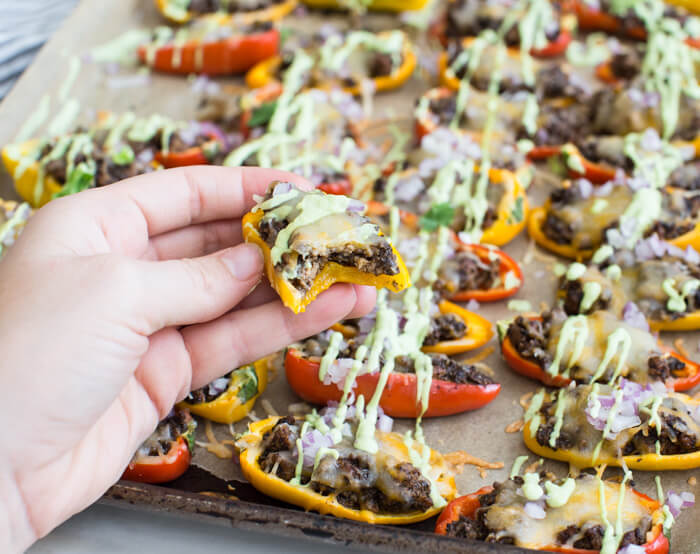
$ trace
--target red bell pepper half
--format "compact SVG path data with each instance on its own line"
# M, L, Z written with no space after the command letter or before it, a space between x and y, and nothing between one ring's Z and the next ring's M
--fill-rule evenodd
M569 31L562 29L556 39L550 42L542 48L538 49L531 49L531 54L536 57L543 58L549 58L558 56L564 53L573 39L572 35Z
M565 387L573 380L559 375L553 376L533 361L523 358L517 351L506 334L501 342L501 349L502 355L509 367L518 373L541 382L548 386L559 387ZM662 351L685 363L685 368L682 376L672 379L671 386L677 392L687 391L700 383L700 365L685 358L674 350L664 345L659 345ZM532 316L531 319L542 319L538 316Z
M348 196L352 194L353 188L350 180L346 178L341 178L343 179L338 179L332 182L326 182L319 184L316 188L321 190L327 193L327 194L342 195Z
M451 415L481 408L493 400L500 393L501 384L478 385L472 384L458 384L446 381L432 380L428 408L423 417L437 417ZM290 348L286 352L285 367L287 379L291 387L303 400L315 404L324 405L331 401L339 401L343 392L334 384L325 385L318 377L320 363L306 359L300 351ZM391 373L379 403L387 416L403 418L414 418L420 415L420 407L417 401L417 379L414 373ZM367 400L372 397L379 379L379 373L360 375L356 380L355 394L364 396Z
M473 300L480 302L491 302L504 299L513 295L518 291L522 284L523 280L523 274L519 264L508 255L500 249L492 248L479 244L468 244L460 242L457 250L465 251L469 251L476 255L487 264L496 255L500 264L499 273L502 284L496 288L477 290L470 290L458 291L451 296L450 300L462 302ZM505 288L505 275L513 271L519 282L518 284L509 288Z
M277 54L280 40L279 30L273 28L265 31L233 36L221 40L209 41L192 40L180 45L169 43L156 47L154 52L148 44L139 47L138 54L141 61L159 71L168 73L189 74L224 75L242 73L258 63Z
M147 483L162 483L174 480L182 475L188 469L191 459L191 454L188 441L185 437L179 436L176 441L172 442L170 450L162 456L148 456L131 462L122 475L122 479L132 481Z
M207 150L215 152L223 148L223 141L220 137L213 133L208 133L209 141L198 146L194 146L185 150L178 152L170 151L166 153L162 151L157 151L154 157L156 161L166 168L171 168L198 165L206 165L212 162L207 156Z
M485 486L474 493L456 498L447 505L439 517L436 524L435 533L442 535L447 535L447 528L449 524L458 521L462 517L475 519L477 510L481 507L479 497L493 491L493 486ZM642 546L647 554L668 554L669 544L667 537L662 533L662 524L658 523L650 530L651 536L647 535L647 542ZM599 551L580 549L567 546L548 545L540 550L570 554L594 554ZM655 501L632 488L633 493L644 499L645 504L651 506L659 504Z

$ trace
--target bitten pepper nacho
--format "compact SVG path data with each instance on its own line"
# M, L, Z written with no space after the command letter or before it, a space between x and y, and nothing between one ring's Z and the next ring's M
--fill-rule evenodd
M364 204L344 196L327 194L321 191L302 191L290 183L276 182L271 184L265 198L243 218L243 234L246 241L259 245L264 253L267 277L285 305L297 313L302 312L315 297L336 282L345 282L385 288L398 292L410 285L410 278L402 259L390 242L364 214Z

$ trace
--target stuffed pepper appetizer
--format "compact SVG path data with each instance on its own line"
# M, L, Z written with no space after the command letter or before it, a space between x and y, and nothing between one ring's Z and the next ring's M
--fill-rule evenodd
M652 187L645 187L634 191L629 185L613 183L596 191L586 179L567 182L553 190L547 203L531 212L528 224L529 234L539 245L559 255L574 259L588 259L603 244L621 248L632 248L638 240L656 234L661 238L680 248L689 246L700 247L700 231L698 219L700 212L700 196L697 192L668 187L659 190Z
M326 89L340 88L353 95L378 92L395 89L401 86L411 77L416 65L416 58L407 36L402 31L394 30L375 33L364 31L352 31L345 34L337 33L321 39L319 43L306 47L301 55L299 45L292 51L264 61L254 66L246 75L246 84L252 88L258 88L275 81L282 82L293 66L295 58L300 55L310 57L313 63L298 77L305 87Z
M345 9L349 8L360 13L367 9L375 11L398 12L420 10L426 5L428 0L301 0L305 5L315 8Z
M467 364L461 363L443 354L431 354L432 376L427 410L423 413L418 395L418 377L415 370L416 360L409 356L400 356L396 358L393 372L389 376L380 400L379 405L388 416L395 417L436 417L450 415L480 408L494 399L500 391L500 385L494 381L491 369L482 364ZM354 361L355 354L362 341L361 337L347 338L337 331L326 331L299 344L288 347L285 360L285 369L288 382L294 391L305 401L321 405L341 400L345 378ZM371 399L380 379L379 368L358 375L355 381L354 393ZM379 365L384 364L380 356Z
M2 158L7 171L13 177L18 194L34 207L39 207L55 197L75 193L88 188L104 186L126 178L152 171L157 168L209 163L222 153L224 141L214 127L201 123L178 122L156 114L146 118L138 118L132 111L119 115L102 112L95 126L87 130L79 129L70 134L48 139L33 139L24 143L6 145L2 150Z
M206 386L191 392L178 406L188 409L191 413L218 423L230 424L241 420L251 411L257 399L267 386L268 378L268 366L270 359L266 358L249 365L238 368L213 381Z
M651 471L692 469L700 467L700 402L686 395L669 391L660 383L643 386L624 379L618 387L596 384L565 388L555 392L542 390L533 397L526 415L523 435L526 446L537 455L567 462L577 467L591 467L601 464Z
M344 196L328 195L321 191L302 191L290 183L276 182L271 184L266 195L257 206L243 218L243 234L245 241L259 245L264 254L267 277L285 305L296 313L300 312L322 292L338 281L386 288L399 292L410 285L408 272L400 256L388 240L370 220L363 215L364 204Z
M460 240L465 243L485 243L497 246L505 245L516 237L525 226L529 205L519 174L505 169L491 168L487 173L471 160L454 160L436 170L426 165L397 172L388 177L379 177L373 184L373 200L391 205L395 205L406 212L419 215L418 225L424 230L433 230L443 226L457 232Z
M397 433L390 432L391 420L381 422L386 431L375 430L371 436L362 440L354 438L358 423L349 410L347 421L340 423L344 430L337 433L333 415L336 409L331 409L309 421L297 420L292 417L273 417L253 423L238 442L241 452L240 463L244 476L258 491L305 509L344 518L378 524L407 524L425 520L437 514L445 504L455 496L454 479L442 455L419 442Z
M209 17L227 15L229 24L252 24L258 22L277 21L292 12L297 5L297 0L163 0L155 0L157 8L164 17L175 23L185 23L194 19L205 19Z
M437 279L431 284L438 294L447 300L489 302L504 299L516 293L522 285L523 275L520 266L507 254L494 246L462 242L456 235L449 234L446 247L448 251L438 270ZM375 201L370 201L367 205L367 215L378 224L385 234L391 234L392 218L398 218L399 222L393 241L410 271L420 260L421 239L419 218L414 214L403 211ZM402 188L414 186L414 180L417 176L399 181L397 185L399 195ZM436 244L428 244L427 257ZM391 215L395 209L399 215Z
M661 240L655 234L637 244L633 252L615 252L609 247L603 247L594 256L592 265L573 264L560 278L557 295L567 315L588 314L600 309L609 310L632 322L644 317L653 330L700 330L700 254L691 247L683 250Z
M687 390L700 383L700 366L660 344L651 333L619 318L610 312L597 310L590 315L566 316L561 309L544 312L539 316L518 316L503 331L501 342L502 353L509 366L515 371L553 386L566 386L573 381L580 383L613 383L622 378L643 384L658 381L678 391Z
M526 4L515 4L509 0L492 0L488 2L477 0L450 0L447 5L444 21L437 28L438 37L445 42L466 37L476 37L486 30L504 31L503 41L509 46L519 48L522 42L521 37L524 33L526 42L532 41L532 22L526 21L525 10L518 13ZM564 14L559 3L546 1L537 3L539 20L545 22L543 44L532 45L530 52L533 56L548 58L563 54L572 40L572 31L576 23L570 15ZM513 15L518 24L506 27Z
M21 203L0 199L0 257L1 259L7 249L13 245L32 213L30 206L26 203Z
M194 435L197 424L187 409L174 409L157 427L151 436L140 446L122 475L122 479L147 483L164 483L178 478L186 471L189 466L194 445Z
M529 549L576 554L599 552L637 552L651 554L668 554L669 542L664 533L665 514L661 503L642 494L627 485L627 479L621 484L584 473L575 478L557 479L552 475L542 472L514 476L505 482L483 487L474 493L454 499L438 518L436 533L448 536L514 545ZM639 546L640 550L624 550L630 545Z
M202 19L198 19L187 25L176 30L165 27L159 27L154 30L151 41L138 47L138 56L142 63L157 71L185 75L196 74L215 75L226 75L243 73L262 61L277 55L279 47L280 37L279 31L269 22L246 25L231 25L229 15L218 14Z

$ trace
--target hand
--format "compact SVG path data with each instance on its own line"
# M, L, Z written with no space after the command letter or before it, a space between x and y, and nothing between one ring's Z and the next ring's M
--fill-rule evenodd
M0 456L0 551L23 549L73 514L92 503L119 478L135 450L177 402L189 393L231 370L317 332L346 317L358 317L372 309L374 290L345 284L333 286L297 317L284 307L268 285L257 286L262 278L262 257L256 246L242 244L240 218L254 203L253 194L264 194L269 182L281 178L303 185L298 177L282 172L249 168L196 167L162 171L55 201L36 213L0 266L0 331L3 359L0 371L0 413L4 419Z

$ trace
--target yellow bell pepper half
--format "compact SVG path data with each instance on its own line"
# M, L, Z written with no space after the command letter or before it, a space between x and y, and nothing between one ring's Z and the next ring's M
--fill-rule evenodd
M13 177L15 188L18 194L34 208L38 208L50 201L54 194L60 192L62 185L50 176L42 177L39 161L32 161L32 155L40 143L40 139L33 139L19 144L10 144L4 147L1 152L3 163L8 173ZM43 188L39 190L39 184L43 182Z
M252 409L257 399L266 388L268 381L268 370L272 357L266 357L251 364L237 369L232 372L227 390L215 399L209 402L194 404L185 401L178 403L180 407L187 408L191 413L215 422L226 424L234 423L243 419Z
M351 509L339 503L333 494L325 496L306 486L292 484L274 475L265 473L258 463L258 458L263 452L262 444L263 436L274 427L279 418L273 417L250 424L248 431L238 443L245 445L240 454L241 469L246 479L259 491L269 496L308 510L352 520L374 524L395 525L408 524L423 521L439 513L441 508L432 508L424 512L417 512L402 514L383 514L365 510ZM430 465L434 468L444 468L437 482L441 496L448 501L456 496L456 487L453 476L441 454L431 449L430 456ZM406 461L410 460L409 451L399 433L388 433L376 432L380 445L380 451L385 452L390 450Z
M409 40L405 37L402 55L402 64L390 75L373 78L376 92L387 91L397 89L409 79L415 70L417 59ZM282 60L278 55L260 62L250 69L246 75L245 80L248 87L254 89L262 87L278 80L276 74ZM357 96L362 94L361 85L342 87L345 92ZM331 83L317 87L323 90L331 87Z
M281 275L275 271L270 248L261 237L258 231L258 226L264 214L261 209L245 215L242 222L244 241L258 245L264 254L266 276L273 287L279 295L283 303L295 313L303 312L310 303L322 292L334 284L343 282L389 289L394 292L398 292L410 286L410 275L400 255L392 244L392 250L396 258L399 269L399 273L395 275L376 275L363 272L356 268L341 265L334 262L326 263L315 279L310 289L304 293L297 290Z
M298 4L298 0L285 0L285 1L263 9L246 12L227 14L220 24L223 25L248 25L259 22L278 21L293 11ZM181 8L171 6L173 0L155 0L156 7L163 17L174 23L186 23L198 16L189 11ZM221 20L220 14L206 14L198 17L216 17Z

